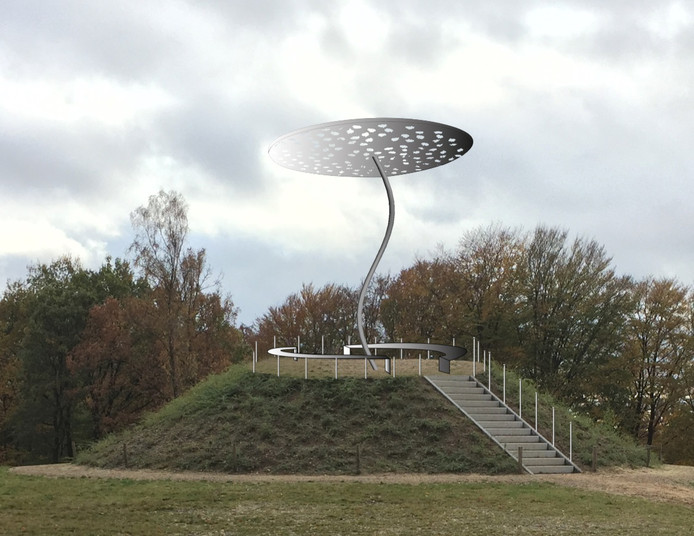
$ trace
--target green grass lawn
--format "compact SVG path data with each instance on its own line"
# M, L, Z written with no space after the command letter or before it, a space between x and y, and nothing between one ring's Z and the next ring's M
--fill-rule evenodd
M525 534L578 535L689 534L692 526L692 511L690 507L583 491L546 483L507 484L503 483L417 484L324 483L318 482L284 483L234 483L73 479L55 479L15 475L0 467L0 534L70 534L81 535L124 534L163 535L186 534L243 535L280 534L306 535L381 534L485 534L492 535Z

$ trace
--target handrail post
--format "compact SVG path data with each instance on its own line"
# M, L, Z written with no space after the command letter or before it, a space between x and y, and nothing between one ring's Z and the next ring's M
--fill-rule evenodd
M491 387L491 351L490 353L489 351L488 356L489 361L487 371L488 369L488 389L490 392L491 393L492 392Z
M506 364L503 364L503 402L505 405L506 401Z
M277 376L280 377L280 357L281 356L277 355ZM277 346L276 335L273 335L273 348L276 348Z

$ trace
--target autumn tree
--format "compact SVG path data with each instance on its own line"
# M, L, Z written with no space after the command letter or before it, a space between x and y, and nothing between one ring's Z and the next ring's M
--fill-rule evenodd
M566 230L538 226L525 250L519 276L522 282L518 323L519 342L526 356L522 368L541 385L562 396L572 403L582 405L596 403L600 395L593 390L593 380L602 374L601 369L621 351L623 330L630 305L630 278L617 276L603 247L595 241L578 238L568 245Z
M504 227L497 223L466 232L460 241L456 250L447 257L454 268L456 300L449 308L448 315L452 312L461 324L460 331L481 341L485 347L491 350L499 351L513 362L518 353L517 342L517 318L520 305L521 287L520 273L525 252L526 236L519 231Z
M661 429L657 436L662 447L664 459L668 463L690 465L694 465L694 450L692 446L694 442L694 297L690 294L688 320L688 329L689 334L686 350L689 356L685 359L678 389L680 399L674 403L664 422L660 425Z
M150 316L143 311L153 306L149 300L132 296L119 299L109 298L102 304L92 307L79 343L68 355L68 367L75 377L77 385L76 392L84 401L90 413L92 425L92 438L97 439L135 421L144 410L156 408L167 400L168 385L164 370L156 360L157 352L155 339L142 319Z
M175 192L166 192L162 190L156 195L150 196L147 206L141 206L131 213L131 223L137 235L129 248L134 255L134 265L140 269L156 295L155 299L159 310L156 316L162 320L161 338L166 351L169 380L172 396L177 397L180 391L179 364L182 358L179 337L179 328L184 306L181 297L184 286L197 285L190 281L184 281L185 276L189 278L194 274L185 273L182 267L186 254L191 257L192 251L186 252L186 242L188 233L187 206L182 196Z
M632 433L637 437L645 436L647 444L651 445L658 428L670 412L684 402L687 388L686 373L691 364L691 342L690 317L692 305L690 289L671 279L658 279L648 278L635 285L633 290L636 307L629 320L625 355L631 376L631 402L628 408Z
M188 227L187 206L182 196L175 192L161 191L149 198L148 205L137 208L130 216L136 235L130 249L134 256L134 263L152 289L152 299L155 306L152 316L148 320L166 357L162 362L166 372L171 396L175 397L209 373L225 367L243 352L240 334L234 326L236 311L230 298L223 298L215 288L219 285L211 281L204 248L196 251L187 246ZM217 337L217 347L211 343L209 336ZM201 333L208 337L203 344L200 338ZM212 336L212 327L217 330Z
M391 282L387 290L387 295L382 304L383 320L388 338L395 341L402 339L411 342L425 342L429 339L441 342L448 341L457 334L455 326L446 324L450 307L450 298L455 296L455 290L451 288L452 266L443 259L436 259L432 261L417 259L413 266L402 270Z
M356 323L357 293L348 287L331 284L327 284L317 290L310 284L305 284L299 292L289 295L281 305L269 308L268 312L258 319L254 327L257 339L262 349L267 351L275 342L279 346L296 346L297 338L301 339L301 351L307 353L321 353L324 346L326 353L341 352L341 348L355 333Z

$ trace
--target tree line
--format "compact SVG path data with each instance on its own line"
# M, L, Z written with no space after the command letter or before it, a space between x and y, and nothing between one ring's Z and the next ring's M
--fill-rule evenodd
M207 376L251 356L251 346L257 343L261 354L273 346L293 346L301 336L302 351L339 353L347 340L358 341L356 327L357 289L333 283L317 288L309 283L258 318L252 326L236 326L237 312L230 297L223 295L207 264L205 249L194 250L188 246L187 206L180 193L160 191L130 215L135 235L126 260L107 258L100 268L88 271L70 256L29 267L26 279L9 282L0 300L0 461L57 460L73 456L75 445L85 444L124 427L176 397ZM541 225L529 232L496 224L466 232L452 250L440 248L427 259L419 259L396 275L377 275L370 285L363 310L367 340L448 343L453 339L467 347L474 336L493 356L576 409L608 422L647 444L663 444L669 460L694 464L694 454L689 446L694 438L694 291L674 278L634 278L617 273L603 246L593 240L569 237L568 231Z
M30 265L26 279L8 283L0 301L0 461L56 461L74 456L75 444L87 443L134 422L145 411L156 409L212 373L219 372L251 353L235 323L237 312L230 297L222 295L207 266L205 249L193 250L187 244L188 227L187 206L179 193L161 191L130 215L135 237L129 251L130 261L107 258L98 270L84 269L78 260L65 256L47 264Z
M441 248L428 259L419 259L395 276L379 276L372 285L365 306L365 323L368 340L449 343L454 339L464 345L474 337L495 357L576 409L611 424L649 445L660 443L671 461L694 463L694 454L689 446L694 438L694 294L691 288L672 278L647 278L639 280L617 273L604 247L594 240L582 238L570 239L567 230L540 225L530 232L495 224L465 233L453 250ZM330 283L318 289L308 284L258 319L251 332L262 351L274 345L296 345L297 336L301 336L302 351L336 353L349 338L356 341L356 289Z

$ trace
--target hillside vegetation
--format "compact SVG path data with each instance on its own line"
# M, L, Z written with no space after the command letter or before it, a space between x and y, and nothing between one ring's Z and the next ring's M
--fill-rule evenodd
M305 379L252 373L240 365L209 379L123 433L110 436L79 455L77 462L103 467L129 467L176 470L318 474L338 474L392 472L472 472L492 474L516 472L516 464L457 410L449 404L422 378L416 376L376 379L350 378L336 379ZM621 464L643 464L632 455L636 450L627 450L632 456L619 456ZM600 448L624 451L624 446L613 442Z

